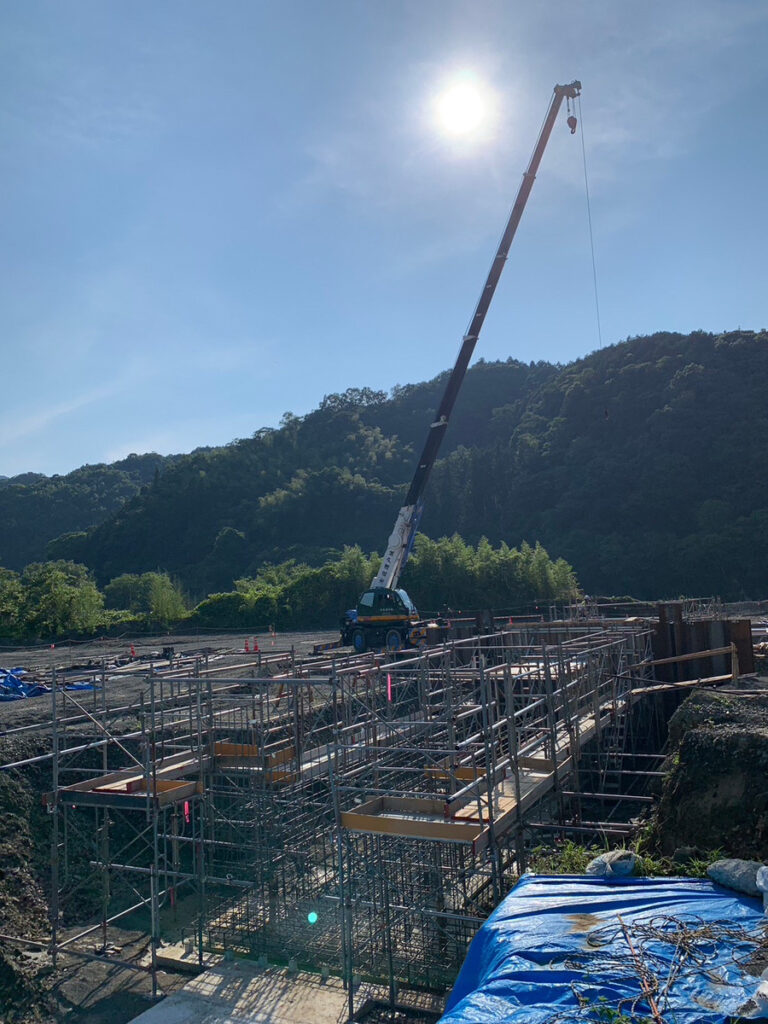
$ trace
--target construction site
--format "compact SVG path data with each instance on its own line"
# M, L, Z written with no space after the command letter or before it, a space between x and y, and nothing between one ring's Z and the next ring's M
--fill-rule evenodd
M451 626L456 638L400 654L298 654L295 649L249 655L240 650L142 660L49 670L50 694L36 699L37 722L15 726L7 715L3 739L33 741L40 753L2 765L5 774L43 767L51 786L41 793L50 829L49 935L4 936L3 942L46 948L55 969L79 959L120 964L118 930L126 920L144 922L150 954L142 966L157 993L157 970L176 959L202 970L215 955L341 981L348 1020L358 1014L363 982L378 985L377 1005L400 1006L407 991L445 993L453 983L474 933L526 868L532 849L567 836L616 844L630 837L650 802L649 784L661 778L668 713L692 685L684 668L696 665L694 682L727 683L752 668L749 623L682 618L681 605L658 619L581 619ZM693 637L726 636L726 643L655 658L654 645L684 640L682 629ZM659 681L673 667L679 679Z
M758 856L768 840L768 794L762 790L768 715L729 748L699 736L687 761L669 747L668 725L687 695L725 688L732 704L690 712L714 726L760 716L765 685L755 674L752 620L711 601L599 606L581 594L575 575L563 561L560 590L539 578L537 614L453 613L444 594L441 612L421 616L400 582L416 540L430 477L554 126L563 107L570 136L581 122L581 82L555 86L530 159L441 398L423 412L427 436L373 578L333 634L298 643L232 636L204 647L187 636L156 649L137 639L57 650L34 621L9 636L36 638L46 646L17 655L25 664L0 672L0 792L6 813L0 843L11 869L0 871L0 997L35 1021L46 1011L86 1024L124 1024L142 1009L141 1023L256 1020L273 1024L482 1021L526 1020L529 987L546 1024L573 1020L662 1021L683 953L708 983L731 986L739 1017L768 958L758 907L699 884L701 876L669 880L627 877L620 907L609 865L598 880L590 863L562 880L530 867L542 853L570 844L639 862L633 845L662 808L669 832L655 841L686 865L698 857L695 816L708 827L706 854L718 851L719 821L743 812ZM239 590L209 595L228 629L258 604L240 592L245 533L232 528L225 496L211 554L234 544L222 584ZM169 993L168 976L198 975L159 1009L120 999L102 979L122 971L141 977L152 1005ZM84 995L62 998L61 981L82 965L103 971ZM504 913L514 922L500 946L510 963L528 941L517 976L492 948ZM768 892L768 869L754 860L749 898ZM660 980L661 960L650 944L675 946L667 981ZM724 501L700 505L706 524L732 513ZM133 537L108 565L141 563ZM695 929L685 916L686 900L710 900ZM581 141L596 305L597 289L585 149ZM318 583L311 621L332 621ZM502 599L512 594L517 572L504 563ZM684 909L660 927L654 908L677 905ZM608 399L601 399L588 424L609 420ZM680 763L689 788L664 786ZM743 915L744 929L727 928L717 914ZM689 364L671 382L705 374L702 365ZM598 946L608 983L594 986ZM200 546L188 558L192 575L206 559ZM733 980L737 951L750 968ZM726 973L712 977L713 946ZM179 613L162 620L184 627L184 602ZM243 507L270 502L254 491ZM639 907L631 934L623 918ZM560 1014L568 999L580 1017ZM573 604L544 609L556 596Z

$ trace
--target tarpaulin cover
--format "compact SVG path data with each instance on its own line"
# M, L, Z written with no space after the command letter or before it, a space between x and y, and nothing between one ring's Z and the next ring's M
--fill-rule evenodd
M28 672L21 667L15 667L11 669L0 668L0 702L7 702L41 696L51 692L51 688L40 682L26 683L23 678ZM67 691L90 691L95 689L95 685L88 683L68 683L63 685L63 689Z
M642 997L641 981L617 914L631 937L634 931L670 918L693 927L744 929L758 941L763 934L762 903L703 880L683 878L638 878L608 879L586 876L528 876L524 876L475 935L439 1024L476 1024L565 1022L610 1019L600 1015L599 1006L618 1008L629 1015L629 1001ZM663 1019L682 1024L714 1024L737 1016L755 994L760 980L735 962L747 960L756 948L754 942L706 942L697 949L699 963L683 962L673 942L649 940L646 934L641 954L659 978L670 978L669 969L676 955L674 983L670 984ZM637 1019L649 1019L649 1006L644 1000L636 1005Z
M8 669L0 668L0 701L12 701L40 695L51 692L48 687L40 683L26 683L23 678L27 673L21 666Z

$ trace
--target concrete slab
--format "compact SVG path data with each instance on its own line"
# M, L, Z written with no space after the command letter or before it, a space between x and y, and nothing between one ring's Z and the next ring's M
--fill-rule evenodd
M261 969L251 962L236 960L221 962L189 982L186 986L135 1018L132 1024L238 1024L244 1020L254 1024L342 1024L347 1021L347 994L340 979L332 977L324 981L319 976L306 973L289 973L286 969L272 968ZM386 993L378 986L362 985L355 992L355 1009L368 999L380 998ZM413 1004L440 1011L444 1001L443 997L414 993ZM401 991L399 1002L410 1002Z
M236 960L218 964L194 979L183 988L136 1018L134 1024L225 1024L229 1022L247 1020L255 1024L335 1024L344 1019L346 996L340 980L330 979L324 983L321 978L307 974L289 974L287 970L274 968L260 969L254 964Z
M199 974L223 962L225 958L221 955L208 952L204 952L202 966L200 965L198 952L195 946L189 952L185 943L181 942L159 946L157 952L157 964L160 969ZM139 961L140 966L150 969L152 960L151 951L147 950Z

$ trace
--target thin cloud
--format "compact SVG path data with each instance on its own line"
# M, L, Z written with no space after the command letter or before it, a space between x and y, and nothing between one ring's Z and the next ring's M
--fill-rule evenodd
M25 416L0 421L0 436L3 442L2 447L9 447L11 443L31 437L49 428L55 423L91 405L96 404L114 396L120 389L116 384L95 389L83 394L36 411Z

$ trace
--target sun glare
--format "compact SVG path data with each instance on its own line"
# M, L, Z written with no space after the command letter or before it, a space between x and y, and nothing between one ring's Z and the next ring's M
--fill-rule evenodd
M434 107L434 112L437 125L442 134L455 138L468 138L475 137L484 132L489 126L494 114L494 100L490 88L472 77L465 75L445 85L436 97Z

